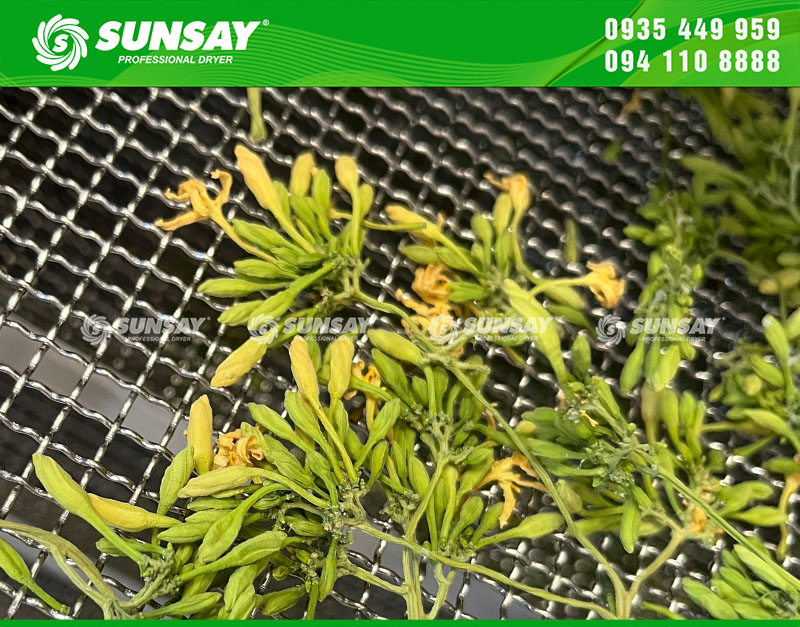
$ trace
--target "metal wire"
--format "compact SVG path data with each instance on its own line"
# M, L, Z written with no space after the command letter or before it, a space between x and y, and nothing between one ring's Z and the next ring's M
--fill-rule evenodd
M220 327L214 320L228 302L199 295L195 288L205 277L228 274L238 249L208 225L196 225L168 235L153 227L154 218L173 215L177 208L164 200L163 190L219 167L234 172L233 145L249 139L244 89L75 89L5 89L0 92L0 303L0 452L0 516L53 529L95 557L108 583L127 593L136 575L99 556L84 525L59 509L40 488L32 472L31 453L47 451L90 491L142 504L153 500L171 452L182 447L183 414L194 397L209 394L218 430L246 419L245 402L276 402L288 385L288 363L278 352L237 386L221 391L208 386L215 367L244 339L243 330ZM377 187L377 207L391 198L432 214L442 213L455 233L470 239L469 217L492 206L494 194L482 177L487 172L528 172L538 193L536 208L525 221L526 253L533 265L555 275L581 271L564 263L559 251L566 216L577 220L584 259L612 259L629 274L634 295L642 284L647 252L621 234L659 175L665 142L725 157L713 143L697 109L675 93L644 94L638 112L620 115L632 92L622 90L330 89L266 90L263 96L269 139L261 146L276 177L285 179L294 156L310 148L327 167L342 151L354 154L366 179ZM485 551L478 560L520 581L565 595L604 603L607 583L594 561L568 537L560 536ZM702 349L700 358L681 372L680 383L700 392L717 378L707 359L714 351L729 350L741 333L754 333L767 305L732 267L715 266L697 301L697 315L725 315L724 324ZM581 618L585 613L521 595L467 574L457 578L443 615L459 618ZM500 351L489 350L491 397L513 416L554 399L555 382L532 350L523 371L512 367ZM344 579L317 612L321 618L402 618L404 603L393 595ZM196 332L141 340L113 331L94 345L85 340L80 330L94 315L113 320L127 316L207 318ZM642 596L689 617L695 614L677 588L681 575L706 575L724 541L714 548L690 547L668 565ZM364 280L381 299L410 284L411 267L397 255L398 238L369 237L371 263ZM98 617L97 610L63 583L45 552L19 545L31 559L36 578L72 606L71 616ZM352 557L381 577L398 581L400 558L393 548L359 536ZM662 537L642 542L635 556L626 556L611 536L602 543L629 581L663 544ZM2 581L2 607L8 617L57 616L37 600ZM229 216L259 214L237 173ZM728 478L757 474L778 484L755 464L732 456ZM625 354L605 348L599 371L617 376ZM606 163L603 150L616 138L623 140L619 160ZM531 494L527 512L551 504ZM618 310L630 318L636 304L629 298ZM791 531L796 545L798 512L795 500ZM715 444L728 452L735 443L721 440ZM790 556L785 565L796 570L800 560ZM268 577L263 589L275 589Z

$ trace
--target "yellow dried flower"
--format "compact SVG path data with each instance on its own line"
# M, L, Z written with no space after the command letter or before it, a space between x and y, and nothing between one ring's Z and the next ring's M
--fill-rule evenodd
M519 221L524 213L531 205L531 196L529 179L524 174L516 173L504 178L499 178L492 173L488 173L484 176L490 183L499 189L509 194L514 212L515 222Z
M385 389L382 385L380 374L374 364L367 366L363 360L359 360L352 364L352 373L354 377L378 388ZM383 400L366 392L365 414L367 422L367 427L371 426L371 422ZM344 396L345 399L351 399L357 394L357 390L350 390Z
M431 305L435 305L448 301L450 292L449 285L452 281L445 275L446 267L442 264L437 264L416 269L412 288L417 295L425 302Z
M211 177L220 180L221 186L221 191L215 198L211 198L204 184L196 179L190 179L180 184L176 193L166 189L165 195L168 199L178 202L190 202L192 209L183 213L169 220L159 219L154 222L156 226L167 231L173 231L187 225L209 219L218 225L225 233L231 239L244 250L262 259L272 262L276 262L276 258L260 250L241 239L224 217L222 208L229 198L232 182L232 176L227 172L220 170L211 171Z
M192 209L183 213L172 219L168 220L160 219L156 220L155 225L167 231L172 231L184 226L210 218L216 222L224 221L222 214L222 207L229 197L233 179L229 173L220 170L216 170L211 173L212 178L220 180L221 184L221 191L213 200L209 195L204 184L196 179L190 179L180 184L176 193L166 189L165 195L168 199L178 202L190 201Z
M591 271L585 278L586 284L597 299L604 307L611 308L616 307L624 292L625 286L625 279L616 279L616 271L614 266L609 262L596 263L588 262L586 267Z
M354 363L352 365L352 374L358 379L377 387L381 387L381 378L377 369L374 364L366 365L364 361L359 359ZM358 392L355 390L350 390L344 397L348 399L352 398Z
M395 295L403 304L414 311L417 315L411 317L422 329L428 330L432 320L444 317L455 318L453 305L449 301L449 285L451 281L445 273L446 267L440 263L416 269L412 289L421 298L422 302L416 300L410 295L398 289Z
M253 466L253 460L259 461L264 458L263 451L257 444L256 436L243 437L240 428L228 433L220 434L216 442L216 449L213 461L214 469L232 466Z
M504 507L499 519L501 528L505 526L512 514L516 505L516 496L521 490L522 486L534 488L546 492L545 486L538 481L531 480L513 470L516 467L530 477L537 478L536 473L522 454L516 452L510 457L495 461L489 471L478 485L478 489L491 483L495 483L503 490L504 500Z
M708 518L704 511L696 507L691 512L690 530L695 534L700 534L704 532Z

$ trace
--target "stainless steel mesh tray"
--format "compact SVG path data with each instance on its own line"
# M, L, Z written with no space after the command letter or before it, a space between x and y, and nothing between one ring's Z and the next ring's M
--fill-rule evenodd
M161 193L189 176L202 177L217 166L233 171L233 145L247 139L248 118L244 90L206 89L5 89L0 92L0 511L0 516L39 525L64 535L96 559L109 583L125 592L137 573L99 558L91 529L56 506L41 490L30 465L31 453L46 450L88 489L112 497L141 502L152 500L171 453L182 446L185 408L198 394L210 394L217 430L246 419L246 401L274 402L287 386L288 362L278 350L241 384L223 391L209 388L212 371L243 338L243 330L220 327L215 320L224 303L197 294L196 287L206 276L228 273L238 250L206 224L166 234L152 226L155 218L174 214ZM558 252L565 218L571 215L579 225L584 258L612 259L629 273L633 297L642 283L647 252L621 235L659 173L665 144L718 154L698 109L676 93L645 94L638 112L620 116L632 93L624 90L528 89L266 89L264 101L269 137L262 149L274 174L284 178L295 154L311 148L328 166L340 152L353 153L365 177L378 188L377 207L392 198L433 214L443 212L453 230L469 238L469 216L492 205L494 194L482 179L485 172L529 172L539 200L525 221L526 253L534 266L559 275L579 270L565 265ZM518 579L568 596L604 600L607 583L594 562L566 536L485 551L478 559ZM699 392L713 385L716 375L707 360L714 351L727 350L742 333L752 333L767 307L734 267L715 267L697 302L698 316L721 311L725 321L690 368L680 372L680 383ZM473 576L458 577L442 616L462 618L535 618L582 617L583 613L520 595ZM491 397L512 415L554 399L554 381L531 351L524 371L511 366L499 352L489 350ZM115 332L92 344L80 332L91 316L207 317L196 333L137 341ZM326 618L401 618L404 610L402 599L345 578L317 613ZM652 581L644 596L689 617L694 615L677 590L676 579L688 573L707 573L718 551L691 546ZM368 238L372 260L364 280L382 298L410 283L411 269L396 253L399 238ZM46 554L17 542L41 583L73 606L72 616L98 618L96 608L70 589ZM390 548L366 538L357 538L354 557L383 577L397 578L401 557ZM49 612L35 599L0 581L0 607L7 617L34 618ZM660 538L643 543L635 556L626 556L610 537L602 545L628 577L655 554ZM229 215L258 213L237 174ZM607 348L598 367L613 377L618 374L625 355ZM605 147L619 137L623 142L619 161L611 166L602 159ZM734 457L728 466L732 477L764 471ZM634 301L620 305L621 316L632 316ZM527 509L538 508L538 497L531 494ZM796 570L800 562L795 556L786 563ZM732 443L722 440L714 444L727 450Z

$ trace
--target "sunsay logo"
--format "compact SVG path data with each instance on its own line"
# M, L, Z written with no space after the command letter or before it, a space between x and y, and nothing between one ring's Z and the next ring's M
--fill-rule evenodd
M123 64L151 63L176 64L232 63L234 56L179 54L197 51L216 53L246 50L249 39L259 25L269 25L269 20L257 21L219 21L211 24L201 21L175 22L155 21L108 21L99 26L94 48L99 51L145 52L138 55L119 55L116 63ZM81 59L86 57L89 36L76 19L57 15L48 21L40 23L37 36L31 40L37 53L36 59L42 63L49 65L54 72L65 68L73 70ZM156 51L165 51L179 53L170 55L151 54Z
M59 14L47 21L42 21L39 26L37 36L31 40L37 53L36 59L42 63L50 66L52 71L58 71L67 68L71 70L76 67L81 58L86 57L88 35L84 29L80 27L78 19L64 18Z

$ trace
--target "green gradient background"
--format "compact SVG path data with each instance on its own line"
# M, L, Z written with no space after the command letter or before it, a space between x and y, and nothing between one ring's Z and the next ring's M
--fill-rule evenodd
M257 2L167 0L74 0L68 3L51 0L0 0L0 85L136 85L159 86L268 85L480 85L641 86L692 85L781 86L800 85L800 0L402 0L321 0ZM159 54L155 52L97 51L94 47L98 27L107 20L203 20L211 25L218 20L267 20L268 26L260 25L251 37L246 51L234 52L231 65L117 65L117 56L123 54ZM73 70L52 71L37 61L31 41L40 22L57 14L77 18L90 35L88 56ZM721 73L717 68L717 51L745 47L780 50L782 68L777 72ZM664 40L606 42L603 38L605 19L628 17L666 18L667 36ZM738 17L779 17L782 35L778 41L740 42L733 37L733 22ZM610 48L648 50L651 62L650 72L606 73L603 54ZM709 52L708 70L703 73L667 73L661 52L671 48L675 51L703 48ZM686 42L677 32L680 18L723 18L727 32L722 41L692 39Z

